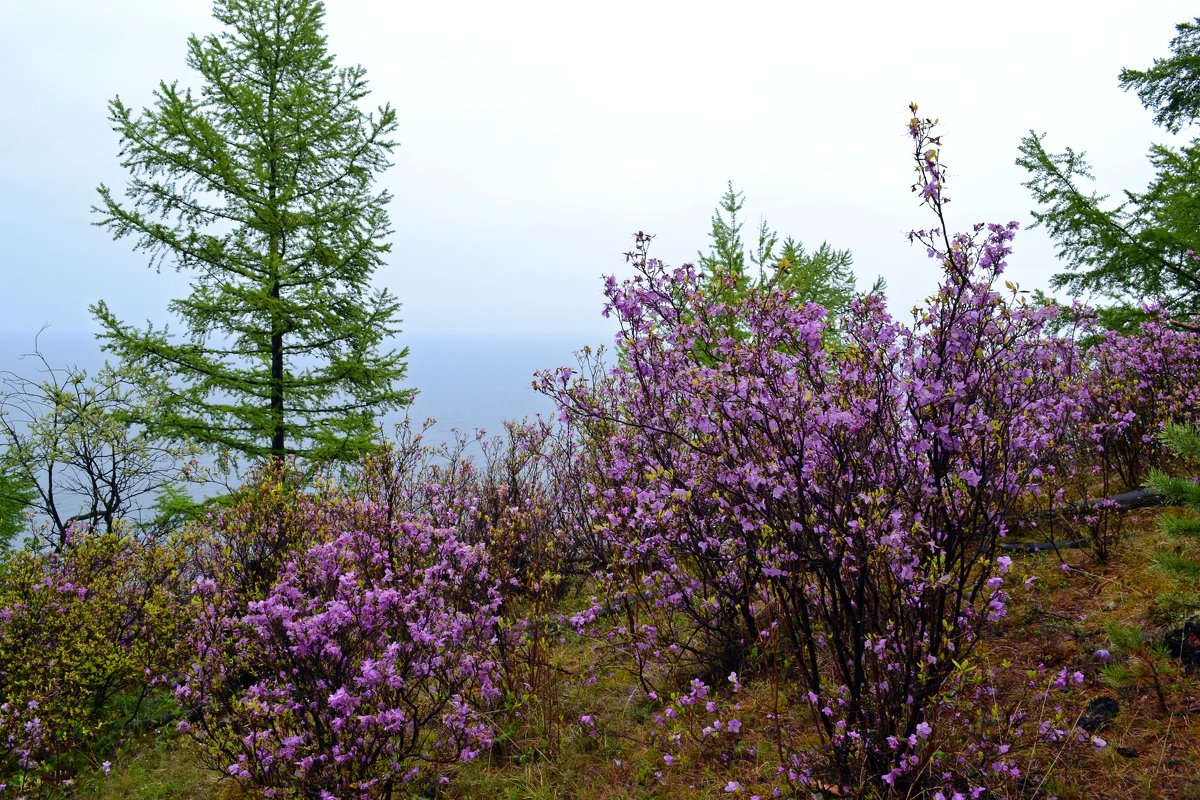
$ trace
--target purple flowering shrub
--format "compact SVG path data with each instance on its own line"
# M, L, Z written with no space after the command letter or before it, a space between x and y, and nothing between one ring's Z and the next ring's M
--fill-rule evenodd
M175 695L192 714L188 729L214 765L269 797L389 798L406 794L405 786L439 763L471 758L491 742L491 725L474 710L497 694L491 651L499 593L483 546L461 543L451 530L330 492L304 500L335 520L316 541L288 555L264 598L247 601L219 577L198 577L193 592L199 615L190 639L195 659ZM225 528L220 537L227 540L253 532Z
M557 398L565 416L606 430L592 514L616 552L602 579L623 610L612 636L647 691L663 696L694 678L713 686L731 671L753 674L757 653L794 676L790 705L808 715L821 746L797 747L784 755L784 781L794 787L835 782L847 792L910 787L929 777L930 738L952 700L945 691L968 658L982 628L1005 613L1004 579L992 569L1008 518L1019 498L1036 490L1060 421L1076 408L1069 386L1075 346L1045 330L1055 310L1028 308L996 290L1016 225L976 226L972 234L943 234L944 178L929 120L911 123L920 180L914 188L935 213L942 227L911 234L943 268L943 284L908 326L893 319L878 295L852 303L831 346L825 309L796 303L785 287L750 288L733 309L699 288L694 268L669 269L648 255L649 237L639 234L632 254L635 278L606 283L607 310L619 323L622 364L609 375L611 398L597 399L595 386L562 370L542 375L542 389ZM739 335L720 323L737 314Z
M481 430L471 437L455 430L451 441L431 445L425 438L436 421L427 419L418 431L407 418L396 426L395 437L382 443L378 450L361 461L349 484L349 491L356 497L386 509L389 516L408 515L429 519L435 526L457 528L469 523L475 512L473 498L477 495L478 471L472 452L486 435Z
M196 525L184 529L180 535L193 558L185 576L190 583L201 577L211 578L221 585L223 595L244 610L248 603L266 597L288 559L315 543L335 536L343 521L343 506L338 488L323 474L303 475L292 462L267 462L249 472L240 488L211 507Z
M507 606L546 611L561 598L566 587L565 560L568 554L560 545L564 540L561 524L555 516L560 507L554 500L554 487L547 472L551 462L547 451L554 435L553 427L545 419L506 422L503 436L479 439L479 457L463 460L463 470L471 483L457 507L457 529L465 540L484 544L496 563L497 576L503 581Z
M589 685L615 661L635 676L654 778L665 786L694 759L711 761L730 795L766 785L780 793L830 792L843 796L1037 796L1030 772L1052 769L1068 746L1104 743L1076 730L1062 700L1084 677L1032 666L1016 691L974 651L983 633L1005 614L1011 561L998 550L1002 538L1037 509L1076 503L1068 523L1086 527L1097 557L1105 559L1117 532L1107 505L1079 503L1137 483L1167 456L1157 435L1168 421L1195 422L1200 408L1198 334L1152 320L1131 331L1095 333L1083 309L1066 337L1047 327L1058 309L1030 307L1000 285L1017 223L946 232L940 140L914 109L910 127L918 178L912 189L937 218L937 228L910 234L942 271L938 290L902 322L876 293L848 304L836 321L784 279L747 283L736 275L668 267L649 255L650 236L636 234L630 280L607 279L605 313L618 321L617 367L585 349L577 366L541 374L539 389L558 400L562 420L509 423L499 438L461 436L435 447L410 426L338 481L272 461L169 546L112 535L78 537L59 554L13 553L0 567L0 795L54 793L169 675L187 718L181 725L216 768L264 797L387 798L434 790L449 764L483 752L555 754L569 728L590 740L606 727L592 706L571 707L571 687ZM571 631L593 637L593 663L578 667L557 643ZM769 680L773 708L742 706L742 681ZM568 594L587 579L604 599L582 609ZM769 764L757 748L769 739L777 750Z
M568 722L563 701L566 688L561 654L554 649L560 607L579 567L573 561L572 534L578 503L563 494L572 490L559 471L573 467L572 452L562 446L571 440L545 419L506 423L503 436L481 441L472 514L463 529L468 539L485 543L499 570L503 600L496 633L496 661L501 700L494 715L499 732L493 755L498 757L540 749L543 753L556 751Z
M687 687L664 698L652 693L649 700L653 703L647 726L652 752L658 752L657 775L660 782L669 784L678 772L685 771L689 765L683 760L685 751L693 759L722 771L715 781L718 785L729 776L740 786L739 777L749 783L757 754L757 746L746 740L742 718L748 712L739 701L741 682L737 673L729 673L722 687L710 687L699 679L693 679ZM748 719L748 724L761 723L762 719Z
M1086 353L1089 363L1087 378L1081 382L1089 436L1099 457L1093 473L1115 476L1125 488L1140 486L1151 467L1162 465L1169 454L1159 437L1165 423L1195 421L1200 413L1200 361L1195 357L1200 348L1200 335L1193 331L1179 329L1159 320L1151 319L1129 332L1104 331Z
M364 462L352 489L356 496L408 513L425 515L439 525L454 528L461 541L486 547L500 594L495 633L496 686L502 691L490 711L496 721L497 736L492 753L498 757L531 741L543 752L556 746L567 720L562 705L565 673L552 646L561 624L560 604L577 577L591 565L589 548L578 545L587 520L588 507L581 470L585 460L580 438L547 421L538 419L506 423L502 436L487 438L479 431L473 439L458 435L452 442L436 446L423 445L423 434L402 423L394 442Z
M8 555L0 567L0 798L54 794L69 784L76 771L87 766L89 753L143 718L162 675L178 662L177 643L188 624L177 581L179 553L165 544L113 533L66 535L61 552L22 551Z
M598 546L586 538L594 535L585 477L590 454L584 451L585 440L567 426L539 418L505 422L503 434L489 438L482 430L469 437L457 432L452 441L430 446L424 440L432 420L419 432L406 421L397 426L396 438L365 459L352 482L352 493L397 512L429 518L437 525L454 528L462 540L486 545L493 558L495 573L505 581L505 599L525 598L552 588L555 599L561 596L567 578L585 576L602 561L592 556Z
M1056 766L1090 749L1106 747L1106 742L1076 726L1084 674L1063 668L1053 672L1040 662L1020 672L1008 664L1002 670L975 661L968 670L958 671L945 685L946 696L936 725L919 725L915 735L906 744L911 747L921 744L931 753L921 767L927 775L926 783L942 786L946 791L932 793L947 800L954 796L1047 797L1047 782ZM1007 684L1002 692L997 687Z
M1171 456L1158 437L1165 424L1174 421L1195 421L1200 411L1200 339L1194 331L1176 328L1152 318L1126 331L1099 330L1093 313L1078 306L1068 313L1073 320L1073 336L1084 344L1077 349L1070 390L1075 396L1074 411L1060 419L1039 495L1028 499L1026 525L1033 523L1052 541L1083 539L1101 563L1107 562L1120 534L1116 503L1107 499L1116 493L1140 486L1151 468L1171 467Z

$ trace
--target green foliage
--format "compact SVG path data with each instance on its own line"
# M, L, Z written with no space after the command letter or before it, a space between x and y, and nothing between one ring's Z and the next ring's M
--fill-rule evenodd
M810 253L801 242L791 237L782 238L764 221L760 223L755 250L748 257L758 273L752 277L747 271L745 246L741 237L742 222L738 216L744 205L743 193L735 192L730 182L712 218L710 253L699 255L698 261L704 280L704 284L712 299L735 304L745 297L751 286L761 289L771 287L793 291L798 303L816 303L825 307L833 318L838 318L858 295L855 275L852 269L853 258L849 250L835 250L826 241ZM884 289L883 281L878 278L869 293L876 294Z
M709 254L699 253L700 290L707 299L726 310L707 321L714 329L734 338L742 338L745 334L738 309L752 292L787 291L799 305L814 303L825 308L834 323L827 330L830 343L837 338L837 320L860 295L857 291L850 250L836 250L825 241L814 251L808 251L802 243L790 237L782 239L765 221L760 223L755 247L748 259L752 269L747 266L747 251L741 236L743 223L739 216L744 206L743 195L729 183L712 217ZM868 294L883 292L884 282L878 277Z
M1155 123L1174 133L1195 120L1200 114L1200 24L1200 17L1193 22L1180 23L1176 27L1178 34L1170 43L1172 57L1165 59L1155 59L1152 66L1145 71L1123 69L1118 77L1123 90L1136 89L1144 107L1155 110Z
M1200 581L1200 562L1184 556L1181 551L1177 552L1161 550L1154 554L1154 562L1157 567L1170 574L1179 578L1192 581Z
M1184 621L1195 613L1200 607L1200 591L1174 590L1166 590L1157 595L1150 610L1150 618L1156 625L1165 626L1176 625ZM1200 586L1199 583L1192 586Z
M1191 513L1187 519L1200 520L1196 515L1200 512L1200 485L1193 480L1185 478L1172 477L1159 470L1153 470L1146 485L1150 489L1166 498L1169 503L1186 507ZM1200 461L1200 431L1193 425L1167 424L1160 435L1161 440L1177 456L1192 462ZM1192 529L1185 523L1178 523L1175 528L1183 534Z
M32 354L40 364L38 380L8 372L0 374L0 441L5 446L0 491L10 486L9 502L34 512L33 532L41 543L60 550L71 529L114 532L121 523L140 524L147 521L144 504L178 473L180 464L193 453L188 446L165 444L148 436L142 421L163 409L166 398L161 384L135 365L103 366L93 377L77 367L53 367L39 351Z
M1189 478L1172 477L1160 470L1153 470L1146 484L1148 488L1165 497L1169 503L1185 507L1183 513L1178 515L1163 515L1159 522L1163 532L1179 543L1173 550L1161 549L1154 554L1154 563L1161 570L1193 588L1200 584L1200 558L1196 558L1196 550L1200 542L1200 484ZM1200 431L1193 425L1168 424L1159 437L1174 454L1193 464L1200 462Z
M185 526L180 535L183 546L192 556L197 574L218 580L243 608L266 597L287 560L319 541L334 538L344 520L340 515L345 495L322 474L309 475L299 470L293 460L267 462L247 475L243 485L205 506L209 513L195 525ZM197 508L185 508L186 515L196 518ZM164 507L169 510L176 504L168 499ZM239 531L237 536L226 535L227 531Z
M1136 676L1134 671L1122 663L1110 663L1101 667L1100 671L1101 681L1112 688L1117 689L1127 689L1136 684Z
M199 93L161 82L153 106L136 115L117 98L110 103L110 119L121 140L122 165L130 172L125 204L101 184L98 222L117 238L132 237L154 266L169 264L192 275L191 294L168 305L187 331L182 340L152 325L140 331L120 321L102 300L92 307L108 349L166 382L170 399L149 422L155 433L253 457L293 455L350 459L373 448L376 415L409 402L412 392L394 388L404 375L406 351L384 351L386 338L396 333L398 302L386 291L372 291L368 281L389 249L388 193L373 190L374 176L388 166L397 117L389 105L367 114L358 105L368 92L363 68L335 68L322 31L323 5L317 0L216 0L214 14L225 32L188 40L188 64L204 81Z
M26 528L26 512L34 503L37 496L36 487L18 465L9 462L9 454L7 450L0 458L0 550L10 547L14 541Z
M749 282L746 274L744 245L740 234L743 223L737 218L744 205L743 193L735 192L730 181L712 218L710 236L711 241L709 254L698 253L699 264L711 287L718 276L729 276L734 280L737 290L744 293ZM719 287L713 286L715 292Z
M1191 507L1194 510L1200 507L1200 487L1189 479L1171 477L1160 470L1152 470L1146 486L1166 498L1169 503ZM1183 520L1172 524L1180 532L1188 532L1187 517Z
M1114 622L1106 625L1106 633L1112 645L1120 651L1127 652L1138 652L1145 646L1145 638L1140 626L1124 624Z
M1180 515L1162 515L1159 521L1160 526L1164 533L1174 537L1182 537L1187 536L1200 537L1200 518Z
M145 526L148 532L156 536L166 536L178 530L188 523L197 520L204 510L214 505L214 501L196 501L185 488L175 482L169 482L162 485L151 506L152 517Z
M1169 448L1179 456L1190 460L1200 462L1200 439L1195 428L1185 425L1169 423L1164 425L1160 438ZM1190 495L1196 498L1198 502L1192 504L1200 507L1200 492Z
M92 766L91 772L82 772L76 778L74 797L96 800L211 800L230 797L230 793L221 790L222 776L205 767L186 749L181 747L173 726L166 726L140 736L129 737L118 750ZM109 761L107 775L102 764Z
M1044 135L1032 133L1022 140L1018 162L1031 176L1025 184L1041 210L1032 210L1037 225L1043 226L1057 245L1059 258L1067 262L1067 271L1052 276L1051 285L1075 295L1100 295L1113 301L1101 314L1110 327L1121 327L1139 318L1142 300L1162 301L1168 314L1187 317L1200 311L1200 274L1190 253L1200 251L1200 147L1195 143L1177 151L1162 145L1153 146L1150 157L1157 174L1145 193L1126 192L1123 204L1107 204L1108 197L1080 189L1080 179L1093 179L1084 154L1068 148L1061 154L1048 153L1044 146Z
M1168 654L1162 645L1153 643L1139 626L1114 622L1110 622L1105 629L1118 659L1101 668L1101 680L1114 688L1123 689L1130 688L1144 681L1149 683L1155 694L1159 709L1164 715L1169 713L1166 688L1166 680L1171 670Z
M1101 317L1112 327L1121 327L1140 317L1143 300L1162 303L1168 315L1185 318L1200 313L1200 271L1192 254L1200 252L1200 139L1178 149L1155 144L1148 154L1156 175L1144 192L1125 191L1119 203L1108 203L1109 197L1082 189L1082 181L1093 179L1084 153L1068 148L1057 154L1046 151L1043 134L1032 132L1022 140L1017 164L1030 174L1026 183L1038 207L1032 212L1037 225L1042 225L1056 243L1059 257L1066 262L1067 270L1052 277L1051 285L1075 295L1098 295L1112 301ZM1171 45L1174 56L1157 60L1149 71L1123 70L1119 79L1125 89L1136 88L1145 107L1156 111L1155 121L1173 132L1194 120L1200 107L1195 90L1200 62L1197 55L1200 28L1185 22Z
M189 625L179 580L181 563L177 549L120 535L100 534L71 538L61 553L26 550L14 553L0 565L0 742L0 780L18 795L35 796L54 793L69 776L89 763L98 750L115 744L128 724L143 719L160 677L179 668L177 645Z

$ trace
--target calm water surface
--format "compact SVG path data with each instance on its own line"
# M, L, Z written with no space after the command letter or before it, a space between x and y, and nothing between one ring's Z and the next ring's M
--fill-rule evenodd
M409 409L409 416L417 425L430 416L439 422L430 435L434 440L447 440L451 427L470 432L479 427L491 433L499 433L503 420L555 413L551 402L531 389L534 371L575 364L573 353L585 345L597 345L603 337L533 336L496 335L485 337L420 337L401 339L400 345L409 347L408 372L404 385L418 390L417 398ZM39 339L40 348L54 366L74 364L93 372L104 360L96 341L86 334L57 334L50 328ZM0 370L10 370L27 377L33 377L41 364L31 358L19 359L19 355L33 351L33 336L0 335ZM382 421L388 434L403 412L390 414Z

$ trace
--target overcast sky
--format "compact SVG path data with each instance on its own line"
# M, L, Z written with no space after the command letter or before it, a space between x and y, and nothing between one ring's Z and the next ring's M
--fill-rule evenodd
M1149 143L1169 139L1115 79L1121 66L1144 67L1166 54L1174 24L1192 18L1194 3L1095 4L1051 1L994 3L812 2L430 2L330 0L325 21L329 47L339 64L366 67L375 105L389 102L398 110L400 147L380 183L393 193L394 249L376 279L402 299L405 336L540 334L595 340L609 329L601 316L601 275L626 272L621 256L638 228L656 234L655 255L675 265L705 246L710 217L728 179L746 195L749 230L763 217L784 236L851 249L862 286L881 274L889 283L893 309L906 309L936 287L936 269L903 235L932 222L908 191L913 178L906 106L912 100L942 122L952 225L1030 218L1022 171L1013 164L1020 138L1031 128L1049 133L1047 145L1087 150L1102 192L1145 186ZM45 323L61 334L95 331L86 307L104 298L123 319L166 321L165 303L187 290L184 276L147 270L145 257L91 224L96 185L125 186L105 105L115 95L134 108L148 104L159 79L198 85L184 63L186 36L216 30L208 0L40 0L6 3L0 37L0 266L6 279L0 299L0 334L30 338ZM1037 229L1020 234L1009 272L1026 288L1039 288L1057 268L1049 242Z

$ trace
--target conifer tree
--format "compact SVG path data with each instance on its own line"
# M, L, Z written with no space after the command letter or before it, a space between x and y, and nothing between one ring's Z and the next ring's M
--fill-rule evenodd
M1030 179L1025 183L1038 207L1031 214L1054 240L1067 269L1051 278L1053 288L1066 288L1071 295L1098 296L1111 302L1101 316L1112 328L1139 318L1143 301L1160 303L1169 315L1180 321L1200 313L1200 270L1194 254L1200 253L1200 138L1178 148L1160 144L1153 145L1148 156L1156 174L1144 192L1125 191L1118 203L1087 189L1083 181L1093 179L1085 153L1068 148L1058 154L1046 150L1045 135L1032 132L1021 141L1017 164L1026 170ZM1155 122L1175 134L1200 118L1200 100L1196 90L1200 76L1200 21L1177 25L1178 35L1169 43L1173 54L1143 71L1124 68L1118 78L1123 89L1135 89L1144 106L1155 113Z
M837 333L837 320L846 312L853 301L863 295L857 291L851 251L834 249L826 242L809 252L803 243L789 236L783 239L764 220L759 223L756 246L748 254L741 236L743 222L739 215L744 207L744 196L729 183L711 219L709 253L698 253L702 289L710 300L723 303L731 312L710 322L735 337L742 336L737 309L752 288L759 290L776 289L790 292L796 304L816 303L825 308L834 324L827 329L831 342ZM866 294L880 294L885 286L883 278L877 278Z
M121 141L122 165L131 173L123 201L101 184L98 222L117 238L132 237L154 267L166 264L191 275L191 294L171 302L168 309L183 323L184 336L150 325L141 330L122 322L102 300L92 307L107 349L153 374L169 378L171 393L166 409L147 423L155 434L255 457L351 458L373 447L377 415L408 403L412 392L396 387L404 375L407 350L388 350L387 341L397 330L399 304L389 292L371 289L370 278L389 249L388 193L374 188L375 176L388 166L397 117L389 105L367 114L358 105L368 92L363 68L336 68L322 32L324 8L320 0L216 0L213 15L225 28L220 34L189 38L187 64L203 80L198 92L163 81L151 106L137 115L118 98L110 102L110 120Z
M824 306L832 317L838 317L857 296L855 275L852 269L853 258L850 250L836 250L825 241L814 251L808 252L803 244L792 237L780 240L777 232L762 220L757 231L757 243L749 258L758 271L756 276L748 275L745 248L741 237L742 221L738 216L744 205L743 193L735 191L730 181L712 217L709 254L699 253L699 265L714 298L735 303L752 283L762 287L769 285L794 291L798 303L814 302ZM734 277L735 287L732 296L719 284L724 276ZM878 278L869 293L881 292L884 284Z

